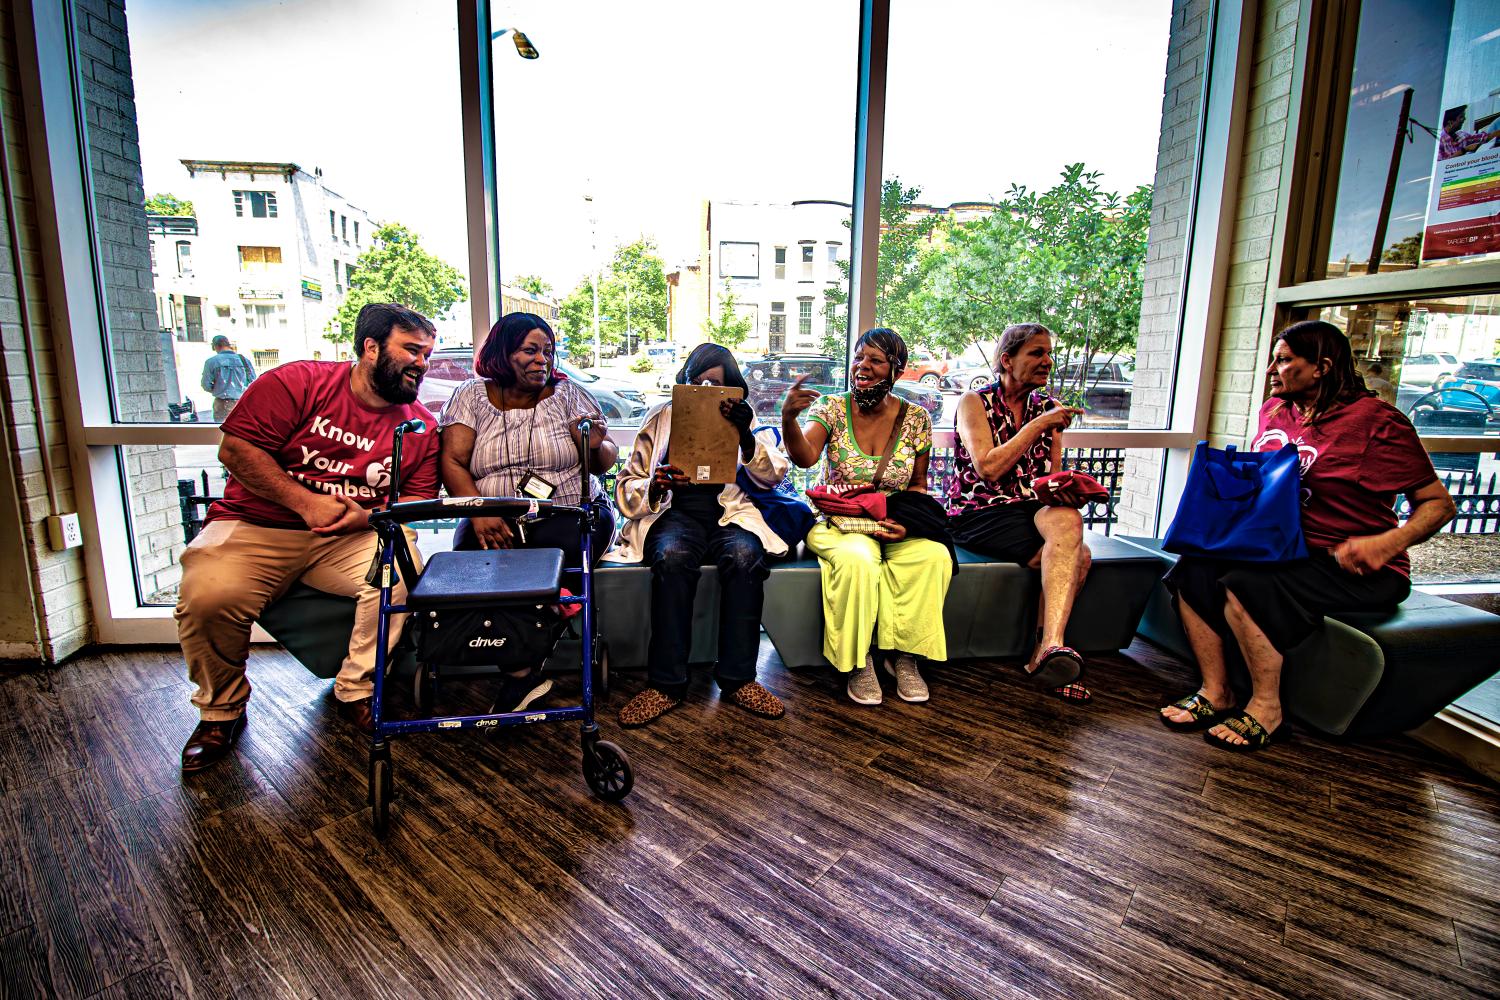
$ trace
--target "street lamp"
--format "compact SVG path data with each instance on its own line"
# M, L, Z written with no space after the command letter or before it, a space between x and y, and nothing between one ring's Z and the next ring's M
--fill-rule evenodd
M594 279L592 283L593 299L592 322L594 346L594 364L598 367L602 362L600 339L599 288L601 277L601 267L597 246L597 217L592 193L586 193L583 198L588 208L591 233L591 252L595 265Z
M491 34L492 41L497 39L509 32L512 36L514 44L519 55L526 59L535 59L539 58L539 52L524 33L518 29L512 27L499 29Z

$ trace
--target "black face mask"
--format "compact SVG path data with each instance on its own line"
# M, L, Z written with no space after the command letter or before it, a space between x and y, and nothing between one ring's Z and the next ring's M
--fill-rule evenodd
M372 377L373 386L377 394L389 402L395 404L406 404L416 400L424 373L411 369L416 378L414 384L408 384L404 377L409 367L388 356L383 351Z
M878 406L891 391L893 387L892 379L886 378L875 384L861 388L857 387L851 390L855 404L861 409L868 410Z

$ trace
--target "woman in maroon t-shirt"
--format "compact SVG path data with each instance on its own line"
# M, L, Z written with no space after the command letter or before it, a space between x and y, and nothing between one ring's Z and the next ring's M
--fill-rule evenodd
M1283 654L1320 627L1326 613L1395 607L1410 591L1407 548L1428 538L1452 517L1456 509L1408 419L1369 390L1355 370L1348 340L1337 328L1323 321L1303 321L1279 333L1267 371L1272 396L1261 409L1254 448L1273 451L1295 443L1301 456L1302 527L1310 556L1285 563L1244 563L1183 556L1166 578L1203 677L1198 691L1160 709L1167 727L1184 730L1208 729L1203 738L1215 746L1241 752L1257 750L1286 733L1279 693ZM1224 640L1235 640L1251 673L1252 695L1244 710L1235 714L1224 658ZM1399 526L1394 509L1396 494L1407 494L1413 508L1406 523Z

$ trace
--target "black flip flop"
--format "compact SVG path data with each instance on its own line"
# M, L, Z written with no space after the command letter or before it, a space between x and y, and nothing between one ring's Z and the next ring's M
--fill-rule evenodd
M1223 725L1247 741L1243 744L1235 744L1216 736L1209 730L1204 731L1203 737L1206 742L1228 752L1244 754L1258 751L1274 743L1284 742L1290 739L1290 730L1285 720L1275 731L1269 732L1252 716L1246 711L1222 720Z
M1027 674L1034 685L1048 689L1059 688L1072 683L1081 675L1084 664L1083 657L1068 646L1052 646L1043 652L1036 671Z
M1158 712L1158 717L1167 728L1181 732L1191 732L1211 728L1223 721L1230 715L1229 711L1216 709L1211 702L1199 693L1195 692L1163 707L1180 709L1191 714L1193 718L1187 721L1172 720Z

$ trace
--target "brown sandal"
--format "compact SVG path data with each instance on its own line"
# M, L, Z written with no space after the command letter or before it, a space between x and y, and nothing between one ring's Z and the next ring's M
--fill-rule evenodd
M681 704L681 699L673 699L657 689L648 687L637 694L619 710L618 719L621 726L627 728L634 728L646 725Z
M778 719L783 717L785 713L784 704L773 694L754 680L739 687L725 697L732 703L755 715L770 719Z

